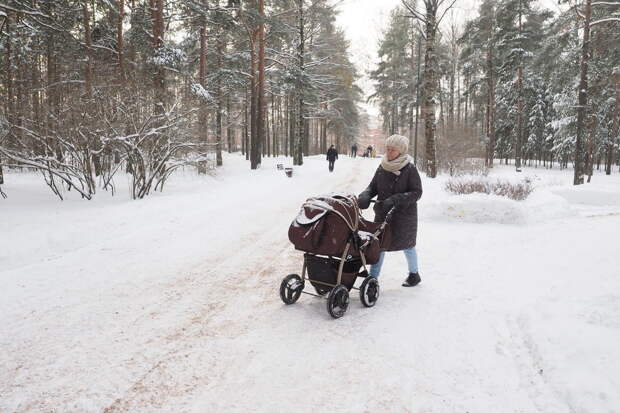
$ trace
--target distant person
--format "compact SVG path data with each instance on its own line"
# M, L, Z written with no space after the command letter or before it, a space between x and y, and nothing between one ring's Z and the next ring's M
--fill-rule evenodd
M335 162L338 158L338 153L334 145L331 145L327 152L327 159L329 163L329 172L333 172Z
M366 155L367 157L371 157L373 147L370 144L366 149Z
M353 144L351 148L351 156L354 158L356 158L358 148L356 144Z
M383 222L390 209L395 208L390 222L391 234L391 240L388 251L403 251L408 264L408 275L402 285L407 288L417 285L421 280L418 268L418 258L415 248L416 244L418 220L417 215L417 202L422 195L422 186L420 177L411 157L407 154L408 146L408 139L400 135L391 135L386 142L386 152L370 184L358 197L359 205L362 210L368 208L373 197L377 196L377 200L374 206L375 222ZM379 260L376 264L371 265L370 276L378 277L385 257L385 252L381 252Z

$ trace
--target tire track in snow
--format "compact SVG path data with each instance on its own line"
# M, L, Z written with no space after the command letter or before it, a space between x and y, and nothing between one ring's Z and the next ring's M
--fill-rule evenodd
M547 380L544 370L544 361L529 330L529 320L526 314L522 313L516 319L506 316L506 325L509 331L509 352L512 353L512 358L517 368L522 385L532 403L540 413L552 412L563 412L576 413L575 409L565 397Z

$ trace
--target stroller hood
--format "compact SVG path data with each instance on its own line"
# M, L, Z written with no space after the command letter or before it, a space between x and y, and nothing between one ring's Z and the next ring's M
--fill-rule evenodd
M381 224L366 221L361 215L356 196L351 194L343 193L334 193L327 195L310 198L303 204L298 214L289 227L288 236L296 249L315 254L331 256L341 256L344 252L347 242L353 239L358 241L351 245L348 254L357 258L360 254L359 245L368 240L367 248L363 251L367 262L371 264L377 261L381 250L387 248L389 237L387 227L380 231Z

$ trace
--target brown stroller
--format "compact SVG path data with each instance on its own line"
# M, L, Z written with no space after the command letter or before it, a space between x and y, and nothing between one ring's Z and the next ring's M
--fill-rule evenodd
M343 316L347 310L349 302L349 293L351 289L359 290L360 300L365 307L373 307L379 296L379 284L377 279L368 275L367 266L378 261L381 250L386 249L389 244L389 220L392 210L388 214L384 223L376 223L365 220L361 215L356 196L348 194L330 194L332 195L310 198L304 203L298 215L289 228L288 237L297 250L305 251L301 277L297 274L290 274L282 280L280 288L281 299L286 304L293 304L298 300L302 293L327 298L327 311L334 319ZM314 287L316 294L304 290L307 280ZM353 287L357 278L364 278L359 288Z

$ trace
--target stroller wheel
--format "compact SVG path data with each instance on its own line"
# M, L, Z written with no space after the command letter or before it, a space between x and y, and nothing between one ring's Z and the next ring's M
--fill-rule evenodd
M334 318L339 318L343 316L347 310L349 302L349 293L347 289L344 285L338 285L330 291L327 300L327 310L330 315Z
M364 279L359 290L360 296L361 301L365 307L373 307L376 303L379 297L380 290L378 280L374 277L369 276Z
M304 286L302 280L300 276L296 274L287 275L282 281L280 288L280 296L283 302L288 305L295 303L299 298L302 292Z

